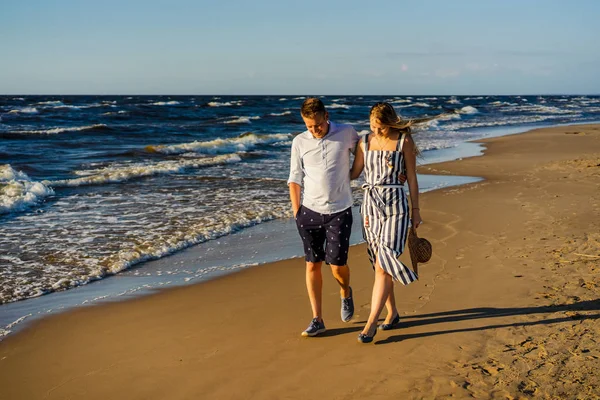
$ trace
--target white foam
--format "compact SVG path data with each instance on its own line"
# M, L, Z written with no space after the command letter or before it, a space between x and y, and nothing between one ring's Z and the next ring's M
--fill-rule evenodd
M166 102L162 101L158 101L160 102L154 102L150 104L152 105L165 106L176 105L182 104L178 101L168 101Z
M261 118L258 116L243 117L237 116L232 116L231 119L225 121L222 123L229 124L247 123L251 123L251 120L257 120Z
M250 150L260 144L270 144L285 141L291 138L290 134L259 135L252 133L239 137L227 139L217 139L210 141L203 142L195 141L190 143L186 143L174 145L169 145L147 146L146 150L152 152L158 152L164 154L180 154L190 152L209 154L219 154Z
M350 107L349 105L333 103L328 106L328 108L333 109L349 109Z
M399 108L416 107L423 107L421 108L432 107L428 104L423 102L418 102L416 103L410 104L402 106L398 106Z
M225 102L210 102L209 101L208 106L213 107L220 107L237 106L241 106L243 103L242 99L237 101Z
M44 101L46 102L41 102L35 103L39 105L49 106L53 106L64 105L61 101Z
M28 314L26 315L21 317L9 324L4 328L0 328L0 340L5 336L12 332L12 330L14 326L22 322L27 318L31 316L32 316L32 314Z
M479 110L477 108L470 106L464 106L466 107L462 107L459 111L459 113L464 114L474 114L479 113Z
M289 115L293 112L289 111L285 111L281 113L270 113L271 116L282 116Z
M9 114L14 114L18 113L27 114L36 114L40 112L34 107L22 107L20 108L14 109L10 111L9 110Z
M0 165L0 214L3 214L18 211L22 211L32 206L37 204L45 198L54 194L53 190L41 182L34 182L23 172L14 170L9 164Z
M93 170L83 170L74 172L83 177L71 179L48 181L44 181L45 184L54 187L69 187L122 182L136 178L161 174L178 173L188 168L195 168L232 163L241 162L240 156L236 154L227 154L213 157L209 157L190 159L184 159L165 161L154 163L142 163L122 165L115 165Z
M93 124L95 125L90 125L74 127L58 128L60 127L50 129L34 130L14 131L14 133L23 134L37 134L44 135L58 134L68 132L73 132L89 130L101 128L105 128L108 126L105 124Z

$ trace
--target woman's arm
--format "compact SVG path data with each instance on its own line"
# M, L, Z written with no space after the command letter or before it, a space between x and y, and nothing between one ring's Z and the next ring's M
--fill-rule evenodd
M403 144L403 150L407 173L407 178L410 192L411 208L412 214L411 219L412 225L417 229L422 222L420 214L419 203L419 189L416 171L416 147L411 135L407 135Z
M358 178L362 172L364 167L364 157L363 144L362 140L358 142L356 150L355 155L354 161L350 173L350 179L353 180Z

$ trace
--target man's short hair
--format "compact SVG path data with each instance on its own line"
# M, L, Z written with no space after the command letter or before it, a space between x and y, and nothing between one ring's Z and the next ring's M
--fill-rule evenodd
M302 105L301 110L301 115L306 118L314 118L318 114L325 114L326 110L323 102L319 99L314 97L310 97L305 100Z

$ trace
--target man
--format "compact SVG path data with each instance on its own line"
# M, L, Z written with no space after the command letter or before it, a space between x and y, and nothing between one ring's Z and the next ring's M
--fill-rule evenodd
M306 265L306 284L313 314L313 318L306 330L302 332L302 336L316 336L326 330L322 315L322 275L321 268L323 261L330 265L334 277L340 286L341 306L341 320L349 323L354 313L354 306L350 284L350 273L347 262L352 220L352 212L351 207L353 203L350 184L350 154L354 153L359 137L353 126L330 122L328 113L319 98L307 98L301 108L301 114L307 130L295 137L292 144L290 173L288 181L292 206L298 230L304 245Z

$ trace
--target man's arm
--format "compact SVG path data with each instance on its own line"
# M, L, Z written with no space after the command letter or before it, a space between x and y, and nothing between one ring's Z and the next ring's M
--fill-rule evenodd
M292 209L294 217L295 217L300 207L301 203L301 186L296 183L292 182L291 182L287 185L289 186L290 198L292 205Z
M301 187L304 175L302 168L302 163L300 153L297 148L296 143L293 142L291 152L290 173L288 181L288 185L290 194L290 198L292 205L292 209L294 217L295 217L300 207L301 203Z

